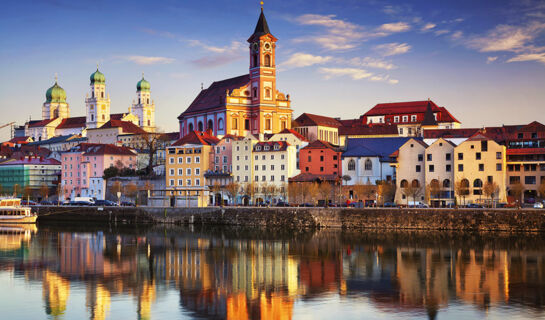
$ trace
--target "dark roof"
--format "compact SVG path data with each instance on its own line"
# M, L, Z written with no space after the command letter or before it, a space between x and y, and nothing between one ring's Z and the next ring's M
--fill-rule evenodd
M53 118L55 119L48 119L35 122L29 123L29 127L43 127L47 125L53 121L57 119L58 118Z
M307 146L301 149L301 150L306 149L330 149L337 152L340 152L340 148L336 146L335 146L330 143L326 141L319 140L315 140L307 145Z
M208 88L201 91L190 105L178 118L179 120L185 114L204 111L205 110L216 108L224 105L225 101L226 91L230 91L239 88L248 84L250 80L249 75L245 74L240 76L220 81L213 82Z
M420 138L402 137L393 137L389 138L349 138L347 144L346 150L341 157L380 157L381 161L388 161L391 154L404 144L410 139L421 140Z
M298 126L324 126L336 128L342 126L341 122L334 118L318 115L308 113L304 113L298 117L295 121Z
M86 143L82 143L72 148L69 152L82 152L86 155L129 155L134 156L135 152L130 149L126 147L118 146L110 144L100 144Z
M339 127L339 135L394 135L398 135L398 128L396 124L376 124L372 125L368 125L348 126L343 126Z
M327 181L331 182L335 181L339 179L338 175L331 174L327 175L320 175L308 173L302 173L300 174L295 176L288 179L289 182L318 182Z
M118 113L116 114L111 114L110 116L110 120L120 120L128 114L124 113Z
M286 150L289 145L289 143L285 141L268 141L266 142L259 142L254 145L254 147L253 151L256 152L261 152L278 151L282 151ZM265 150L265 146L270 146L269 150ZM276 150L274 148L276 145L279 146ZM256 150L259 148L260 146L260 150Z
M263 35L270 34L272 35L269 28L266 18L263 11L263 8L261 8L261 12L257 23L253 33L250 37L249 40L255 38L255 37L259 37Z
M61 122L57 127L57 129L81 128L86 128L86 117L72 117L70 118L64 118Z
M214 145L218 143L219 139L206 131L192 131L172 144L172 146L182 146L187 144L206 145Z
M72 135L64 135L62 136L56 136L46 140L36 141L29 143L29 145L42 145L56 143L64 142L69 140L71 141L75 141L83 139L87 139L80 136ZM74 137L74 139L70 138Z
M428 101L423 121L422 120L421 125L428 126L437 126L437 122L435 118L434 114L431 107L431 101L428 100Z
M530 155L545 154L545 148L509 148L511 149L507 149L507 155Z
M128 121L116 120L111 119L111 120L106 123L98 129L109 128L120 128L122 129L122 133L141 134L143 134L147 132L141 128L133 123Z
M22 144L23 143L28 143L28 140L31 138L28 136L23 136L19 137L14 137L7 142Z
M446 109L447 108L437 106L433 101L429 100L424 100L422 101L399 102L395 103L382 103L376 105L364 114L364 116L394 115L398 114L425 113L427 109L429 103L433 112L438 112L437 119L438 122L460 122L450 114Z
M300 140L303 141L308 141L308 139L296 131L292 129L291 129L286 128L281 131L277 133L282 134L292 134Z

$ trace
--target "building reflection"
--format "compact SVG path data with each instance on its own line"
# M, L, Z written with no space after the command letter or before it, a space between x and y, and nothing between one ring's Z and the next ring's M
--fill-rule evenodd
M508 246L470 248L453 240L441 245L427 238L410 246L404 240L370 236L344 238L335 233L318 232L303 238L279 240L267 240L254 236L248 239L188 231L167 233L125 234L96 232L72 233L50 231L0 230L0 270L12 272L28 281L41 283L45 313L55 320L66 316L71 294L80 294L71 287L84 288L86 310L90 319L112 319L112 305L119 301L116 296L133 298L138 319L153 319L155 305L169 292L177 292L182 309L195 317L233 319L292 319L296 301L319 300L334 296L344 300L364 298L379 310L424 315L432 319L452 302L476 306L485 312L492 306L511 304L528 306L542 313L545 296L545 251L537 245L531 250L510 250Z

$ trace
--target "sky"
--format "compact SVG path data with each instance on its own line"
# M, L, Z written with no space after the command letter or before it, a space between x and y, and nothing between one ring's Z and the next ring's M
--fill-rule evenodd
M528 123L535 120L545 123L545 1L530 0L454 1L303 0L269 1L264 2L264 10L272 34L277 38L277 89L291 96L294 118L305 112L344 118L357 118L378 103L431 99L439 105L445 107L466 127L476 127ZM111 96L111 113L126 112L136 97L136 84L144 73L151 86L151 94L156 106L156 123L164 132L177 131L178 125L176 117L186 109L199 92L202 83L206 89L212 82L248 73L249 58L247 38L252 34L260 12L259 1L242 0L176 1L132 1L19 0L4 3L0 29L0 59L3 73L0 88L0 125L13 121L22 124L30 118L40 119L46 90L52 85L57 73L59 85L65 89L72 116L85 116L85 96L89 91L89 75L95 71L97 62L106 79L107 91ZM0 129L0 140L9 139L9 128Z

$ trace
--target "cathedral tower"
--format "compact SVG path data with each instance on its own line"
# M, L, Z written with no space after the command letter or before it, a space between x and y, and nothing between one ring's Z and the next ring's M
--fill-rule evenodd
M99 71L97 66L97 70L90 77L90 81L91 97L87 96L86 100L85 100L87 112L87 128L98 128L110 120L110 100L109 95L106 95L105 90L105 76Z
M137 101L133 104L132 109L132 113L138 117L139 121L139 126L143 129L148 132L155 132L155 108L154 101L150 97L150 83L144 79L144 75L142 75L142 79L138 82L136 87Z
M58 85L57 81L57 77L55 77L55 84L46 91L46 100L42 107L42 120L48 120L58 118L64 119L70 117L69 106L66 102L66 93L64 89Z

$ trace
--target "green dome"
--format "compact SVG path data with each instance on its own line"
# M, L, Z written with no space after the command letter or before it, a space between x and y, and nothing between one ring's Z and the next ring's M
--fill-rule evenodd
M101 73L98 69L92 74L91 73L90 80L91 84L96 83L104 84L105 82L105 78L104 74Z
M66 103L66 94L65 90L56 83L46 91L46 102L51 103L51 102L56 103Z
M142 79L137 83L137 91L150 91L150 84L147 80L146 81L142 75Z

